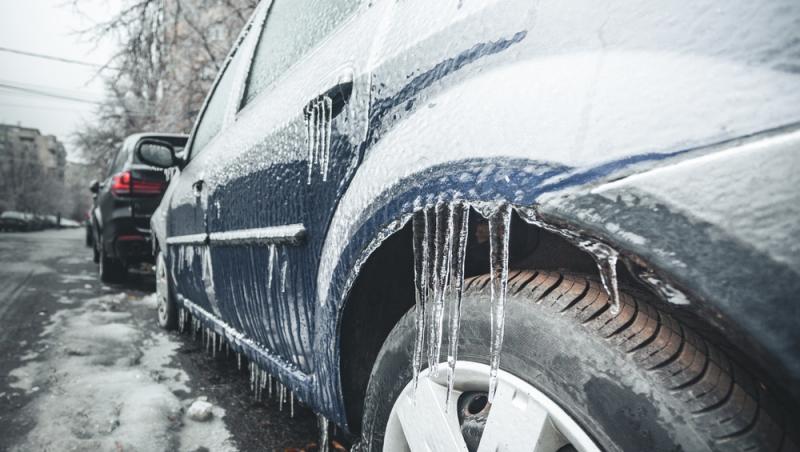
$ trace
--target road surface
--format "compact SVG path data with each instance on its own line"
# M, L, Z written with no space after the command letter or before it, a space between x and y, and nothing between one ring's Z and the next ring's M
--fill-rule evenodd
M203 344L188 335L161 332L155 324L154 278L146 272L134 272L124 286L110 286L99 283L89 249L84 246L82 229L25 233L0 233L0 427L0 450L20 451L35 450L177 450L188 451L313 450L318 435L315 416L305 408L297 406L294 419L290 419L287 406L280 412L276 401L255 402L250 392L247 368L238 370L235 359L218 352L216 359L206 354ZM189 406L202 399L212 405L212 418L201 422L189 416Z

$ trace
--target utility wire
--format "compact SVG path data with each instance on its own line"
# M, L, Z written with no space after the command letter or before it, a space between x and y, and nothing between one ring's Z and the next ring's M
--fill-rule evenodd
M62 106L40 105L33 105L9 103L4 103L0 102L0 107L13 108L18 108L39 110L48 111L59 111L77 113L86 113L86 110L82 110L78 108L71 108Z
M76 60L31 52L15 49L0 46L0 51L31 57L56 61L64 63L73 64L96 68L114 70L119 70L118 68Z
M63 95L48 92L36 89L24 87L6 83L0 82L0 88L9 90L35 94L40 96L49 97L76 102L88 103L97 105L101 105L103 102L98 101Z

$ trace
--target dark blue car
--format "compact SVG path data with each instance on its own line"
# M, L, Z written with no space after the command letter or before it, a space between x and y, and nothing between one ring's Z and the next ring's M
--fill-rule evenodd
M152 224L158 256L159 320L164 327L201 328L215 348L226 346L247 358L256 388L275 385L319 414L324 433L333 422L362 450L550 450L797 450L797 410L800 393L800 55L800 2L678 1L668 3L571 1L276 0L261 3L218 76L181 159L158 139L139 144L140 159L156 166L177 168Z

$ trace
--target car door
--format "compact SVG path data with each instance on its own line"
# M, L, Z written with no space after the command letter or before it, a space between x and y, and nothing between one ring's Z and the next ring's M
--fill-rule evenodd
M339 195L345 189L356 168L366 129L369 81L366 65L372 47L367 17L379 14L356 0L312 1L274 0L269 9L242 94L241 108L216 154L214 175L207 179L209 192L208 223L217 299L224 320L271 353L276 364L309 373L315 300L315 277L325 233Z
M208 203L208 192L205 177L213 169L218 147L227 126L231 121L231 108L247 62L246 38L252 22L246 27L223 66L192 134L186 155L188 162L181 170L170 198L170 211L167 223L168 262L178 295L197 306L217 316L221 316L214 292L213 273L208 245L208 228L206 215Z

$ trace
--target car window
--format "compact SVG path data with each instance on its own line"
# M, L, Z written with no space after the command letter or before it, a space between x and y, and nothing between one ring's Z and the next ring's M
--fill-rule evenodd
M258 44L246 87L242 106L246 105L281 75L296 61L312 48L355 10L361 0L274 0L265 26Z
M199 124L195 132L193 142L191 148L191 157L199 154L206 146L221 130L223 126L229 99L235 78L236 72L235 68L240 64L243 57L247 52L242 52L236 51L233 58L230 62L223 70L224 71L214 90L212 95L203 113Z
M127 147L123 144L120 148L115 157L110 167L109 174L115 174L121 171L128 159L128 151Z

